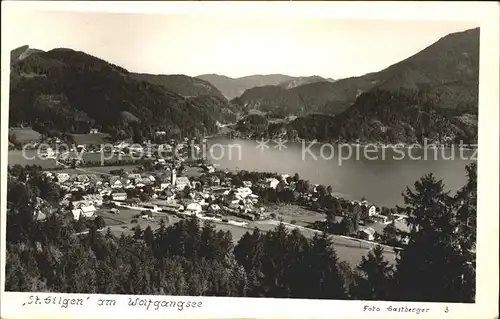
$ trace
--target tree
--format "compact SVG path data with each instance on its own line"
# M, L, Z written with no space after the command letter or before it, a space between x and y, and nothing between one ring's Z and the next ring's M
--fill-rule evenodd
M300 177L298 173L297 173L295 173L293 179L293 181L297 183L298 181L299 183Z
M388 261L384 260L383 252L384 250L381 246L377 246L369 252L367 256L363 256L361 261L357 268L360 274L356 280L356 286L353 292L353 294L356 299L367 300L390 300L390 295L391 279L393 270Z
M325 233L321 235L315 235L311 242L311 246L306 257L306 262L309 266L305 268L302 275L310 283L301 291L301 296L316 299L345 299L347 296L345 288L345 284L338 268L338 258L332 244L330 237Z
M185 186L182 192L182 194L183 198L191 198L190 196L191 192L191 188L188 184L187 186Z
M456 209L453 199L445 192L443 183L430 174L423 177L415 183L415 192L408 188L404 196L405 205L404 209L408 217L407 222L410 229L408 235L409 241L404 250L401 251L397 261L397 271L395 277L396 288L394 298L401 300L414 300L434 302L472 302L474 298L474 288L475 282L473 268L474 260L472 254L464 253L460 246L462 234L457 231Z
M326 190L328 194L332 194L333 190L331 185L327 185L329 186L326 188Z
M148 225L144 231L143 238L145 242L148 246L152 246L154 238L154 235L152 230L150 226Z
M137 225L134 229L134 234L133 238L137 240L142 238L142 233L143 233L141 229L140 225Z
M317 191L320 198L321 198L327 195L327 190L324 185L318 185L316 189L316 191Z
M395 225L395 222L393 221L385 227L384 227L382 235L382 239L384 243L390 246L400 246L400 243L398 239L399 235L399 232Z
M349 216L344 216L339 225L339 230L341 234L346 235L351 235L355 234L357 230L355 225L355 221L352 215L347 215Z
M101 216L97 216L96 218L95 216L94 222L93 220L96 229L103 229L106 225L106 224L103 217Z

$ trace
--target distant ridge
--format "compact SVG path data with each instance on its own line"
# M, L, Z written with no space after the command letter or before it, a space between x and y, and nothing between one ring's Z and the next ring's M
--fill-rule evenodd
M392 91L403 88L417 90L425 89L439 95L441 100L441 108L459 108L466 104L477 104L479 80L479 27L471 30L449 34L423 50L410 57L379 72L371 73L358 77L347 78L332 82L320 81L295 86L285 91L271 88L261 89L249 89L239 97L238 103L248 109L255 108L265 110L279 109L281 113L298 113L319 112L336 114L348 108L363 93L375 89L380 89Z

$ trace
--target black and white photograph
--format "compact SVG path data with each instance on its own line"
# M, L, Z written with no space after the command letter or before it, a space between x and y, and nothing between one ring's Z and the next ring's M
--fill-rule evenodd
M496 201L481 205L492 210L478 213L478 172L479 118L499 105L483 105L480 112L480 52L483 28L478 21L337 18L264 15L150 12L146 13L30 9L23 8L9 18L9 41L2 41L2 52L10 51L9 65L1 67L8 75L8 92L2 87L2 177L2 222L5 293L30 293L25 305L57 304L60 309L82 305L87 297L65 298L65 294L90 295L127 295L127 307L194 309L203 312L204 297L230 297L258 299L365 301L358 311L375 315L382 307L388 317L406 314L444 316L456 304L476 304L479 287L477 281L478 219L498 214L498 145L490 146L495 168L481 172L482 182L496 183ZM498 227L483 230L498 243ZM170 302L143 297L184 296ZM487 145L481 144L481 156L490 157ZM498 280L498 268L492 268L491 282ZM447 304L434 311L427 303ZM98 306L114 302L99 298ZM498 256L498 246L493 246L491 256Z

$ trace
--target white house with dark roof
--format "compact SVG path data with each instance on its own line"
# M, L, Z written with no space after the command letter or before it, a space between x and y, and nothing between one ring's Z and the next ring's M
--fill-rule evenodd
M178 176L175 180L175 186L176 188L181 190L185 188L186 186L190 186L190 182L188 178L183 176L179 177Z
M57 175L56 176L59 183L63 183L69 180L70 179L70 175L67 173L57 173Z
M93 217L95 215L96 211L96 209L94 205L90 205L88 206L83 206L79 209L82 211L82 215L87 218Z
M113 200L116 201L125 201L127 198L127 194L124 192L118 192L116 193L112 193L111 195Z

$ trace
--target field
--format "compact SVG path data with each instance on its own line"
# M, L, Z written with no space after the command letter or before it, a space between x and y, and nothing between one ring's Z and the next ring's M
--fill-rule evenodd
M285 205L273 207L268 209L268 211L276 214L277 218L281 217L284 222L288 223L292 223L292 221L296 221L296 225L307 227L310 227L314 222L321 221L325 220L325 214L320 213L295 205Z
M17 141L23 144L28 143L35 142L39 140L41 136L42 135L38 132L30 128L9 128L9 135L14 134L16 138Z
M339 259L339 261L345 261L354 266L358 265L364 255L365 257L375 245L367 242L336 235L331 235L330 237ZM267 231L273 229L280 222L274 221L260 221L256 222L256 226L263 231ZM392 249L385 249L384 254L384 258L392 264L395 264L396 260L396 256ZM300 228L301 232L305 237L312 238L315 234L319 232L308 229ZM288 224L287 227L289 231L298 226Z
M57 172L72 174L80 174L84 173L97 174L109 174L111 171L123 169L124 171L131 170L135 169L138 166L134 165L126 165L122 166L107 166L85 167L76 169L68 168L60 170L57 170Z
M293 229L292 221L295 221L294 225L298 226L305 237L313 237L315 233L313 230L302 228L309 227L315 222L325 220L325 215L296 205L285 205L268 208L268 212L276 213L277 218L281 218L283 222L288 224L289 229ZM331 237L340 260L349 262L352 265L357 265L361 260L362 256L368 254L369 250L375 246L373 244L348 238L341 236L333 235ZM264 221L262 222L257 222L256 226L263 230L269 230L275 227L278 221ZM386 249L384 256L391 264L395 264L395 255L392 250ZM380 233L386 225L377 223L372 226Z
M18 164L23 166L28 165L40 165L44 169L53 169L57 167L56 163L54 159L44 159L36 155L36 151L26 151L26 154L23 155L23 151L13 150L8 152L8 165L11 166ZM35 158L31 159L34 155Z
M25 165L34 165L34 164L42 166L43 169L54 169L61 166L56 165L55 159L45 159L38 155L36 150L27 150L23 155L23 151L17 150L13 150L8 152L8 165L11 166L16 164ZM74 173L80 174L85 171L89 172L98 173L108 173L113 170L121 169L128 170L137 167L136 165L125 165L121 166L102 166L88 167L77 169L68 169L60 170L61 172ZM94 153L87 153L83 156L84 160L100 161L100 154ZM123 157L124 160L128 158Z
M122 232L128 235L133 234L133 230L138 224L143 230L147 227L150 226L153 231L159 228L159 223L162 218L165 222L166 226L172 225L180 220L178 217L171 215L160 213L154 215L154 220L150 220L138 219L136 223L131 222L135 215L141 214L139 210L135 210L124 208L118 208L120 214L115 214L111 213L109 209L104 209L99 211L98 214L104 218L107 227L110 228L111 233L116 236L120 236Z
M90 145L98 145L106 143L109 136L108 134L104 133L97 133L95 134L71 134L74 140L77 145L83 144Z
M189 177L189 178L202 176L200 175L204 174L204 172L202 168L198 167L191 167L187 166L189 167L185 167L185 171L183 172L183 176Z
M159 228L159 223L162 218L167 226L177 222L181 219L173 214L161 213L154 213L154 220L137 219L136 223L131 222L135 215L140 214L140 211L126 208L119 208L119 214L112 214L109 209L103 209L98 212L98 215L102 216L106 223L106 227L110 229L111 233L116 236L120 236L122 232L129 236L134 233L133 229L139 224L142 230L149 226L153 231ZM356 266L368 253L374 246L374 244L356 240L340 236L332 235L331 238L339 260L348 262L352 266ZM215 222L216 230L230 231L235 245L246 232L251 232L255 227L259 228L263 233L273 229L278 225L278 221L269 220L265 221L248 222L248 226L238 226L229 224L222 222ZM294 227L299 227L302 234L311 239L317 232L310 229L303 228L299 226L300 223L297 217L297 225L290 225L283 217L286 227L291 231ZM392 264L395 264L396 256L392 250L386 249L384 253L384 258Z

